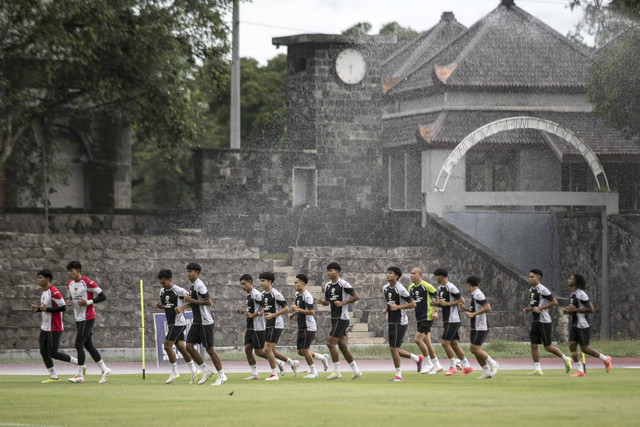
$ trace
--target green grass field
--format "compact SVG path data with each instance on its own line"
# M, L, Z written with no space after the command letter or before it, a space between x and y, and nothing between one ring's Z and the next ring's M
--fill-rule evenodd
M0 425L88 426L93 425L201 425L210 424L230 426L251 425L342 425L346 426L446 424L473 425L616 425L638 425L638 399L640 395L640 369L614 369L608 375L601 369L592 369L585 378L570 378L562 370L546 370L543 377L527 377L527 371L501 371L492 380L477 380L478 371L466 377L456 376L452 377L421 375L414 372L404 372L405 382L389 383L390 373L367 373L357 381L349 381L347 375L336 381L325 381L326 373L316 380L306 380L285 375L279 382L243 381L244 374L228 374L229 382L220 387L188 385L188 375L183 374L174 384L164 385L166 375L148 375L145 381L138 375L113 375L105 385L97 384L97 376L89 375L85 383L76 385L68 383L41 384L42 376L0 376Z

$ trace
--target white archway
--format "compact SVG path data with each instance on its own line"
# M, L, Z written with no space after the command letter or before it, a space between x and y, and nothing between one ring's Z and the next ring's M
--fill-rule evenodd
M436 180L434 187L434 191L439 192L444 192L448 180L451 172L458 162L466 153L471 148L486 138L494 134L505 131L519 129L534 129L544 131L556 135L570 143L575 147L586 160L594 175L599 188L602 190L602 186L599 179L600 174L604 179L604 183L606 186L606 190L610 190L607 178L603 168L595 153L591 150L589 146L570 130L564 128L558 124L547 120L533 117L523 116L501 119L487 124L477 129L466 137L454 148L445 161ZM446 175L441 186L439 185L444 173Z

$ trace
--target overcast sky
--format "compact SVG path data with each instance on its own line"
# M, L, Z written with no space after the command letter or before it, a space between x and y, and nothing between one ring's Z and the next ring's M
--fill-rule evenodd
M369 22L372 26L371 34L377 34L382 25L395 21L402 26L411 28L417 31L424 31L437 24L443 11L452 11L459 22L468 27L472 25L499 5L501 0L253 0L240 3L240 56L256 58L263 66L269 60L280 53L286 53L286 46L277 48L271 43L272 38L306 33L340 34L344 30L359 22ZM581 11L572 11L566 6L570 0L515 0L516 5L534 16L564 35L568 33L582 17Z

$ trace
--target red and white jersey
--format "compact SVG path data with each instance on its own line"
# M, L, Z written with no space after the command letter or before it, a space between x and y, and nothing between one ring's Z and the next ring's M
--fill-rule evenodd
M87 301L93 300L94 296L98 296L102 291L100 287L94 282L83 276L79 281L69 280L67 283L73 305L75 318L76 322L79 322L96 318L93 303L92 305L80 306L78 304L78 299L83 299Z
M62 312L41 312L41 330L46 331L63 331ZM53 286L49 286L47 290L43 291L40 302L40 306L44 305L49 308L65 306L65 302L62 295L58 289Z

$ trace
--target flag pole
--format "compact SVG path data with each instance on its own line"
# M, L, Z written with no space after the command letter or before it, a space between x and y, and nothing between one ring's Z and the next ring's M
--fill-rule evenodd
M142 341L142 375L143 381L145 378L145 353L144 334L145 330L144 325L144 308L143 285L143 280L140 280L140 296L141 318Z

